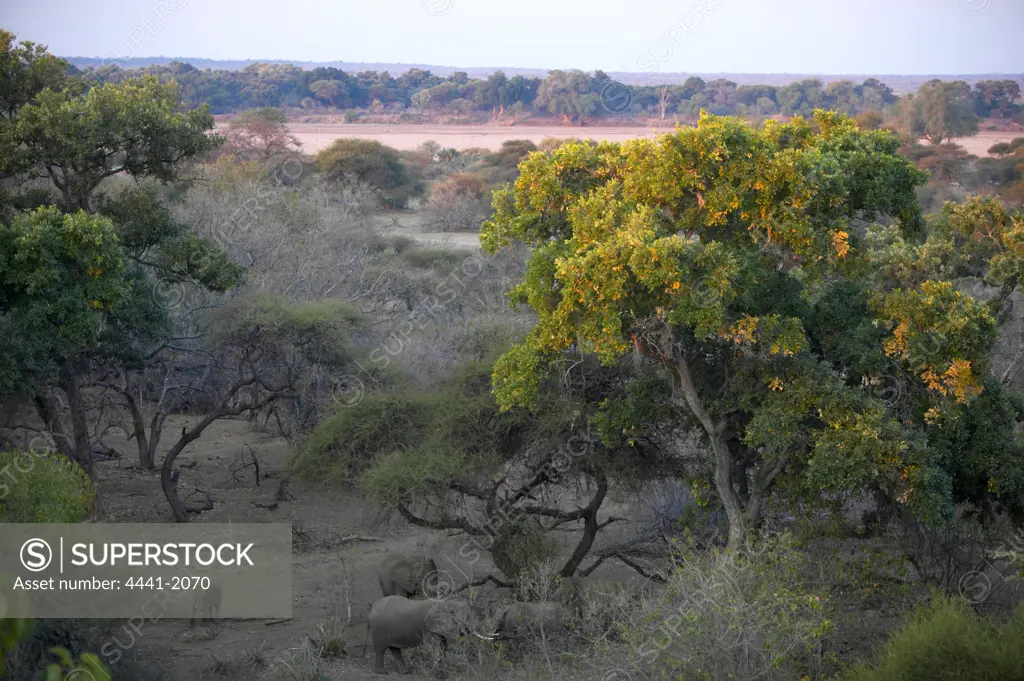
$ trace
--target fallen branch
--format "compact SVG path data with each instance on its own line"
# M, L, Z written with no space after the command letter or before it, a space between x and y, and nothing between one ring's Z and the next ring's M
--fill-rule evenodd
M505 582L490 574L478 580L468 582L455 590L455 594L469 588L482 585L488 582L493 582L496 586L504 588L512 588L513 584L509 582Z
M654 572L649 573L643 569L640 565L621 554L617 554L612 557L618 560L634 570L647 579L662 584L667 584L667 579L663 576Z
M291 616L286 618L281 618L265 621L264 624L266 626L272 626L283 623L291 621L292 620Z
M366 536L355 534L340 539L339 542L343 543L351 541L357 541L380 542L384 540L378 537L370 536Z

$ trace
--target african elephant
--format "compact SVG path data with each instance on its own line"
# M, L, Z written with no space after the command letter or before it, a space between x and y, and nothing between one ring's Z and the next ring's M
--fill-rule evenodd
M379 565L378 576L383 596L401 596L409 598L420 593L432 597L437 589L423 582L432 573L437 573L436 563L431 559L420 556L390 556Z
M543 632L545 636L561 633L565 629L566 621L566 614L559 603L552 601L526 602L514 603L499 610L494 628L494 632L497 637L503 639L517 638Z
M422 643L426 634L433 634L439 637L443 653L447 648L448 639L455 636L471 633L482 639L494 639L493 635L483 636L472 630L477 619L468 603L461 601L447 601L411 600L402 596L390 595L377 600L371 608L368 619L369 634L375 657L374 672L386 673L384 662L384 650L391 650L402 674L410 673L402 657L402 649L417 647Z

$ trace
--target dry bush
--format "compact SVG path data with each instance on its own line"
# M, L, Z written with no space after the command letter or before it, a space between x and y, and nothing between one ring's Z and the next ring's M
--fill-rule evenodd
M305 188L290 188L276 184L271 180L230 181L222 183L214 179L213 183L192 188L178 205L178 217L201 236L211 237L234 258L249 269L248 289L276 293L293 300L317 300L325 298L376 298L386 285L386 280L369 279L367 270L373 257L372 251L376 235L369 227L368 215L376 206L376 192L364 184L351 181L332 186L317 181Z
M1017 560L1024 547L1024 531L1017 529L1008 517L982 519L974 508L965 503L958 506L950 517L927 523L898 517L891 525L890 531L893 540L914 568L917 578L924 584L938 588L950 595L965 598L981 611L1002 615L1013 610L1022 601L1022 583L1015 579L1018 571Z
M633 667L653 679L694 678L698 679L787 680L807 675L816 679L823 670L822 640L830 627L821 590L810 589L800 575L799 556L786 540L740 552L716 550L700 553L687 550L677 555L678 564L662 594L646 599L629 621L622 624L632 648L628 659Z
M484 179L476 175L465 173L460 173L432 185L428 207L437 214L436 222L441 231L456 231L473 230L479 227L485 208L486 185Z
M326 667L320 651L308 638L299 648L287 651L258 677L263 681L322 681L325 677Z

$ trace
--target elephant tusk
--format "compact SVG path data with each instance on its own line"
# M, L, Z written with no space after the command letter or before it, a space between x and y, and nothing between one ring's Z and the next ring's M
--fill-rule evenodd
M495 637L491 635L481 635L474 632L473 632L475 636L483 640L493 640Z

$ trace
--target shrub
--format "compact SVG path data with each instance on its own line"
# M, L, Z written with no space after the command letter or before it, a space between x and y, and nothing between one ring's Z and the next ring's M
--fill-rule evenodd
M317 165L329 180L337 181L350 177L354 177L380 190L387 204L394 208L404 207L410 198L422 192L422 185L409 176L397 150L386 146L374 140L343 138L335 141L332 145L318 153L316 159Z
M1011 681L1024 679L1024 611L1019 612L1014 622L1001 627L971 612L963 601L938 596L929 605L921 607L909 625L892 638L875 664L858 666L845 677L845 681L933 681L937 679L955 679L959 681Z
M437 213L437 218L441 231L469 230L477 228L482 217L486 188L484 179L478 176L466 173L459 173L446 180L435 183L431 188L429 207Z
M549 137L545 137L537 147L539 151L549 153L567 144L574 143L586 144L590 146L596 146L597 143L591 139L585 139L574 137L561 138Z
M856 121L862 130L874 130L880 128L884 122L884 118L880 112L873 110L867 110L856 116Z
M505 169L515 169L522 160L530 153L538 150L536 145L530 140L508 140L503 143L500 150L486 159L489 164Z
M72 523L82 521L92 509L95 495L95 488L87 473L79 466L58 453L48 452L39 453L22 450L0 451L0 523Z
M696 551L687 548L679 556L679 563L663 592L643 604L624 630L633 648L632 664L650 678L791 680L807 675L818 677L823 670L820 655L823 637L833 629L826 612L827 599L807 586L800 574L802 557L785 536L775 543L752 545L739 556L724 550Z
M531 519L513 519L501 525L491 547L491 554L496 566L506 575L515 580L523 573L535 572L555 556L555 546L553 540L544 534L544 529Z

